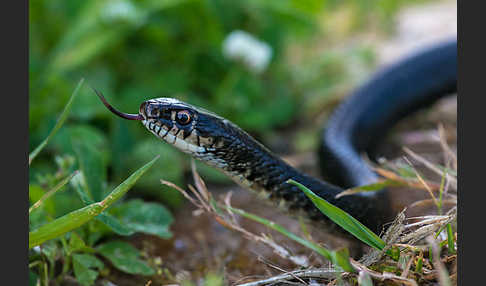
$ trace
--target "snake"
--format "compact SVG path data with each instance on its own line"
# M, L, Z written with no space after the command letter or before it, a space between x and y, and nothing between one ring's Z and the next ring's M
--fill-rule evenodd
M313 221L322 222L331 228L337 228L296 185L287 182L291 179L307 187L317 195L346 212L376 233L380 233L384 225L392 219L395 215L390 205L390 195L386 188L377 191L335 197L348 188L375 183L379 177L364 158L362 154L368 154L397 122L418 110L429 106L443 96L457 93L457 41L453 39L418 51L380 70L355 90L335 110L321 133L318 154L323 180L306 174L290 165L249 134L232 122L212 112L174 98L163 97L150 99L142 102L136 115L119 111L108 103L101 92L94 90L105 106L116 115L125 119L140 121L153 135L194 158L221 171L243 188L252 190L290 212L305 216Z

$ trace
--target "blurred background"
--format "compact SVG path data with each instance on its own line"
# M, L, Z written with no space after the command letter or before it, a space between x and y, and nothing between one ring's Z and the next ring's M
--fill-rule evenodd
M58 172L77 169L78 160L73 145L83 141L101 160L89 167L96 171L105 183L100 187L105 194L154 156L162 155L155 165L127 195L161 202L172 211L177 210L183 201L179 193L160 185L159 178L182 186L191 181L190 173L190 158L155 138L138 122L122 120L111 113L102 105L90 87L100 90L112 105L125 112L136 113L141 102L154 97L174 97L205 108L231 120L280 155L315 154L319 131L332 110L349 92L381 66L420 46L454 35L456 31L456 2L432 0L384 0L370 1L348 0L244 0L120 0L98 1L30 0L29 5L29 143L31 151L46 137L81 78L85 79L66 123L30 167L29 178L31 184L48 185L62 177ZM78 197L71 192L61 192L52 198L56 216L83 206ZM198 170L208 183L216 186L231 184L225 176L198 163Z

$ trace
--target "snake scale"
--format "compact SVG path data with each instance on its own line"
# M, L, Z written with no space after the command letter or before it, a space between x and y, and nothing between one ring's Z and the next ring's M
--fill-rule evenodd
M287 179L292 179L306 186L318 195L342 209L376 232L381 230L384 223L391 220L393 216L387 191L367 192L336 198L334 197L347 188L374 183L378 177L360 156L364 152L369 152L396 122L417 110L428 106L443 96L457 92L457 41L453 40L420 51L378 72L360 87L344 102L335 111L323 132L319 152L320 165L325 181L307 175L288 164L232 122L211 112L173 98L157 98L148 100L142 103L137 114L129 114L118 111L108 104L101 93L96 92L107 108L122 118L141 121L144 126L157 137L178 149L207 164L220 170L241 186L260 193L291 211L302 213L313 220L325 222L328 226L334 226L295 185L287 183Z

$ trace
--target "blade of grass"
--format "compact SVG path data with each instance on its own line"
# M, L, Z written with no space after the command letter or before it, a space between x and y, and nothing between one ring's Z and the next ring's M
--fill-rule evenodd
M452 227L450 223L448 224L447 225L447 238L448 248L449 254L455 254L456 250L455 252L454 241L454 237Z
M118 186L102 201L100 203L105 206L105 209L107 207L116 201L124 195L134 184L155 162L159 159L160 155L157 155L156 157L135 172L126 180L123 182Z
M418 273L422 273L423 264L423 260L422 253L421 253L417 260L415 268L415 272Z
M103 211L103 206L99 203L95 203L82 208L69 213L51 222L44 225L29 233L29 249L38 245L46 241L57 237L82 225Z
M315 251L329 260L333 259L332 258L331 251L318 245L304 239L290 232L283 227L273 222L266 219L247 212L243 210L227 206L223 206L225 207L234 213L264 225L286 236L302 245Z
M108 213L104 211L95 218L104 224L109 228L116 233L120 235L130 235L134 233L130 228L122 224L119 220ZM89 205L95 202L83 188L83 174L82 171L79 175L74 177L71 183L75 189L81 200L85 205Z
M37 201L29 208L29 214L35 209L39 207L44 201L54 194L70 181L75 175L79 173L79 171L77 170L71 174L64 179L58 184L53 188L47 192Z
M433 164L411 150L405 147L401 148L409 155L416 160L423 164L429 169L435 173L440 176L442 176L443 171L446 171L446 175L449 180L454 184L455 188L457 188L457 180L454 176L456 176L455 171L445 168L442 169L438 167ZM447 171L452 171L452 174L447 173Z
M405 186L408 184L407 183L400 181L393 180L389 179L384 179L386 180L381 180L375 183L370 184L357 187L348 189L344 191L341 192L335 196L336 199L347 195L358 194L356 193L373 192L379 191L387 187L392 187Z
M406 157L404 157L404 159L409 165L414 172L416 176L417 179L422 183L426 190L434 201L434 204L438 206L438 202L433 193L432 190L422 177L418 171L413 167L413 165L410 160Z
M91 204L82 208L69 213L32 231L29 234L29 249L51 239L55 238L80 226L97 216L101 213L117 200L121 198L136 182L155 162L159 157L159 155L136 171L128 178L113 190L103 201Z
M306 187L303 185L291 179L286 182L296 186L303 191L306 195L314 204L319 210L337 224L360 240L372 247L379 250L383 250L385 246L385 242L380 238L373 232L350 215L349 214L318 196Z
M264 225L284 235L298 243L306 247L315 251L329 260L334 264L340 266L344 271L351 272L355 272L351 265L349 261L349 256L347 256L347 252L340 252L331 251L314 243L300 237L289 231L280 225L266 219L250 213L248 213L243 210L235 208L228 206L221 206L232 212L254 221Z
M440 186L439 193L438 206L437 204L438 210L438 214L441 215L442 215L443 201L443 196L445 188L446 171L444 169L443 177L442 175Z
M82 85L84 81L84 78L81 78L71 96L63 111L59 117L54 127L50 132L44 141L29 154L29 166L33 160L47 144L49 141L57 132L61 127L67 118L71 108L73 102L78 93L78 92Z

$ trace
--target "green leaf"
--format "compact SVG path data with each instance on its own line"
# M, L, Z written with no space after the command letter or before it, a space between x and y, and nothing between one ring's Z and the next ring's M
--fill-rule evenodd
M35 273L30 270L29 271L29 286L35 286L37 285L38 277Z
M125 236L133 234L135 231L128 226L127 226L123 224L116 218L109 214L104 212L97 216L96 219L103 223L105 225L114 232L118 234L118 235L122 235Z
M133 274L148 275L152 275L156 272L143 261L139 259L140 255L139 251L131 245L125 242L121 241L112 241L98 246L97 249L99 253L109 260L116 268L127 273Z
M107 213L103 212L96 217L97 220L101 222L110 229L116 233L120 235L130 235L134 233L134 231L122 224L114 217ZM82 173L77 176L72 180L72 184L83 202L86 205L94 203L94 201L84 190L82 186L83 185L83 178Z
M173 235L169 230L169 225L173 222L173 218L170 212L163 206L157 203L145 202L138 199L134 199L116 206L113 208L112 213L118 217L122 222L125 225L133 231L156 235L162 238L169 238Z
M72 252L83 249L86 245L82 239L74 232L70 234L71 235L68 246L69 246L69 251Z
M96 203L95 202L91 196L85 191L85 187L86 185L83 172L79 172L76 176L75 175L71 181L71 184L74 188L81 200L85 205L90 205L88 204Z
M455 251L454 238L452 227L450 223L446 225L447 233L447 242L449 254L453 254L457 251Z
M322 213L328 217L334 222L363 242L376 249L381 250L385 247L385 242L380 238L373 232L350 215L344 211L328 202L314 193L303 185L291 179L287 181L287 182L296 186L303 191L306 195Z
M152 167L157 160L158 160L159 156L157 156L142 167L136 171L126 180L113 190L102 202L102 203L106 205L110 205L116 201L125 194L146 171Z
M349 195L367 192L373 192L382 190L387 187L391 187L406 186L406 183L390 179L384 179L386 180L381 180L377 182L352 188L345 190L337 195L336 198L339 198L344 196Z
M84 241L74 232L72 232L70 236L68 247L69 254L75 252L79 251L90 252L94 252L94 250L86 245Z
M88 191L88 192L95 201L100 201L103 197L103 183L106 179L106 167L104 164L101 153L100 151L90 144L84 143L76 144L75 143L74 147L81 170L82 170Z
M42 243L48 240L58 237L63 234L74 229L79 227L103 211L104 207L99 203L95 203L82 208L69 213L30 232L29 235L29 249Z
M411 166L407 165L402 165L396 170L401 177L408 178L416 178L416 174Z
M41 199L42 197L46 192L43 188L38 185L33 185L29 184L29 199L32 204L33 204ZM40 206L51 215L55 215L55 206L52 200L47 200Z
M385 180L370 184L357 187L354 189L358 189L365 192L367 191L369 192L374 191L378 191L390 186L401 186L406 185L402 182L396 181L391 179L387 179Z
M30 232L29 235L29 249L46 241L57 237L82 225L98 215L107 208L124 195L148 169L154 164L158 157L153 159L153 160L146 164L135 172L108 195L103 201L89 205L69 213Z
M203 285L208 286L221 286L225 285L224 276L223 278L222 274L212 273L214 272L210 272L206 274ZM185 285L184 282L183 285Z
M65 126L59 131L57 136L52 140L52 146L61 153L69 153L75 156L75 149L76 145L83 144L88 144L95 147L98 150L105 150L108 145L108 139L106 138L106 134L101 131L97 128L92 125L83 124L77 123L70 123Z
M419 257L416 264L415 271L415 272L420 273L422 272L423 262L423 257Z
M349 258L349 253L348 249L344 248L336 251L332 251L332 255L333 259L332 260L337 266L341 267L344 271L349 272L354 272L354 269L351 264Z
M98 271L93 270L90 268L94 268L100 270L104 267L104 263L94 256L89 254L73 254L72 258L73 264L74 273L76 278L81 285L86 286L92 285L98 276Z
M84 81L83 77L78 83L70 98L63 111L59 117L54 127L43 142L29 154L29 166L33 160L47 144L49 141L56 133L61 127L67 118L73 102L78 92Z

